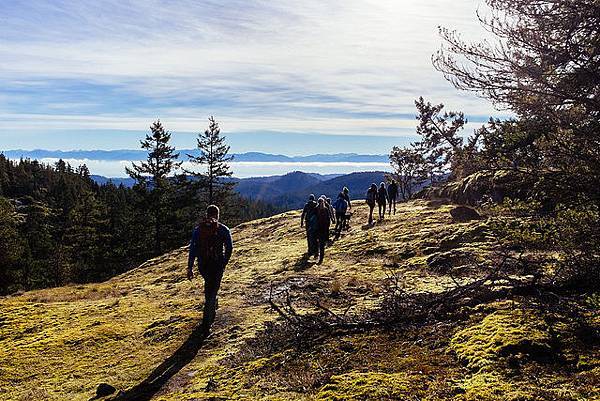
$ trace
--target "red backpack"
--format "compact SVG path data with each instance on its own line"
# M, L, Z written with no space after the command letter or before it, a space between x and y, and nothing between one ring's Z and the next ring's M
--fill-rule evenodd
M217 262L221 260L223 256L223 242L218 234L219 224L216 219L208 219L198 224L198 229L199 235L197 247L197 253L203 263Z

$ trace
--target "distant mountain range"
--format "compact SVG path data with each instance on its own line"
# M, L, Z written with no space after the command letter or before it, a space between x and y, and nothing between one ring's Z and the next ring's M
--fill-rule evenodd
M318 197L323 194L335 199L344 186L348 187L352 199L364 199L367 189L372 182L378 184L385 180L385 171L359 172L342 175L333 174L325 175L296 171L280 176L258 177L240 179L231 178L236 183L235 190L244 197L257 200L262 200L274 205L290 209L301 208L306 201L309 194L314 194ZM110 178L94 175L92 179L101 184L105 184L110 181L116 185L132 186L134 181L130 178Z
M379 183L385 179L385 172L381 171L352 173L333 177L327 177L297 171L281 176L262 178L250 178L238 180L234 190L248 198L261 200L290 209L296 209L302 207L310 193L319 196L323 194L335 199L344 186L348 187L352 198L363 199L369 185L374 182Z
M54 158L57 159L82 159L112 161L133 160L131 161L144 160L147 156L147 152L140 150L74 150L68 151L36 149L38 150L24 150L19 149L1 151L5 156L11 159L27 158L32 159ZM373 162L387 163L389 160L387 155L373 155L350 153L326 154L319 154L303 156L290 156L257 152L248 152L246 153L233 154L235 162L350 162L358 163ZM187 155L198 155L198 149L183 149L178 151L180 153L182 160L187 160Z

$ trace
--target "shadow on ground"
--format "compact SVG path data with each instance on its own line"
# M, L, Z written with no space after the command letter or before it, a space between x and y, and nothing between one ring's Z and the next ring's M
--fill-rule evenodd
M302 271L307 269L315 265L315 261L309 261L310 257L308 254L303 254L292 266L294 271Z
M190 362L194 359L207 337L203 323L199 323L186 340L173 354L151 372L149 376L137 385L112 397L107 399L111 401L146 401L151 399L162 387L166 382Z

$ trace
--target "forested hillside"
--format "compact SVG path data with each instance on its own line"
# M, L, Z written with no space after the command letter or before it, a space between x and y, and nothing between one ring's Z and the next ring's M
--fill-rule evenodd
M104 280L129 269L160 252L181 246L188 241L192 228L202 214L206 204L202 197L202 192L185 177L172 178L161 202L160 251L155 249L155 217L150 213L148 189L137 185L131 188L109 184L99 185L91 179L88 170L84 165L75 169L61 161L52 166L29 160L10 161L0 154L0 294L19 290L61 285L71 282L84 282ZM224 212L224 221L230 225L273 214L279 209L258 201L249 201L232 193L223 201L230 205Z

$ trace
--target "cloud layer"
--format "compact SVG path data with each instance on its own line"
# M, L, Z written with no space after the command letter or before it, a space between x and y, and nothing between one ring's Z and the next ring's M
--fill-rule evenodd
M486 101L455 91L431 66L431 54L440 46L437 25L450 26L475 39L483 34L475 19L478 1L356 0L309 0L298 2L288 0L172 1L157 0L80 2L31 0L27 2L2 2L0 8L0 81L0 130L16 132L20 130L73 129L145 130L150 121L160 116L172 130L197 131L204 128L206 115L215 115L229 132L261 131L296 132L342 135L403 135L414 126L414 98L422 96L463 111L479 121L494 112Z

